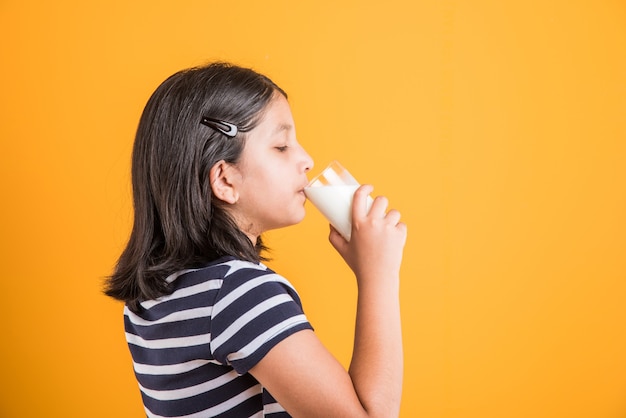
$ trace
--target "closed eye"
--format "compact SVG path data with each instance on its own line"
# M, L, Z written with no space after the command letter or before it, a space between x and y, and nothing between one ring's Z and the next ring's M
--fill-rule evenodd
M288 148L288 146L284 145L286 146L282 146L276 147L274 148L278 150L278 151L282 153L283 152L285 152Z

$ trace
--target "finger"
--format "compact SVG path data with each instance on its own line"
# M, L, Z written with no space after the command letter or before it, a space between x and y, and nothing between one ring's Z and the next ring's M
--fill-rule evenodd
M401 216L400 212L394 209L392 209L387 213L386 217L385 217L388 222L394 225L398 224L401 218Z
M402 222L400 222L396 224L396 228L401 231L404 235L405 240L407 236L407 225L404 223Z
M337 251L341 253L343 249L347 244L346 240L343 237L331 224L330 227L329 240L331 244Z
M373 190L373 186L365 184L359 187L354 194L353 198L352 211L352 219L359 219L367 214L367 202L368 196Z
M372 204L369 214L375 217L384 218L388 205L388 199L384 196L377 196Z

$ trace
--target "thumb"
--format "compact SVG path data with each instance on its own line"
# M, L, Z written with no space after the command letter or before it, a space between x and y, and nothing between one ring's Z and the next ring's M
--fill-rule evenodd
M341 255L348 244L348 243L335 228L331 225L330 224L330 229L329 240L332 246L333 246Z

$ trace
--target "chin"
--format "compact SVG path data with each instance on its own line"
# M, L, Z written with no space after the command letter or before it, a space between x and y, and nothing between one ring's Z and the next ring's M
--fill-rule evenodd
M300 223L304 218L304 214L300 215L302 216L294 216L288 219L286 219L282 222L278 224L275 224L274 227L269 228L266 230L273 230L280 229L296 225Z
M305 217L305 212L306 211L302 210L301 214L294 216L289 224L290 225L294 225L299 223L302 222Z

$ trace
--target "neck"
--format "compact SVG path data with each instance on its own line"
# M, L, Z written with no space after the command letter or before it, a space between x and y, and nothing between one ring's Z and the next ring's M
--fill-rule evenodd
M252 234L246 233L246 234L252 243L254 247L255 245L256 247L258 236Z

